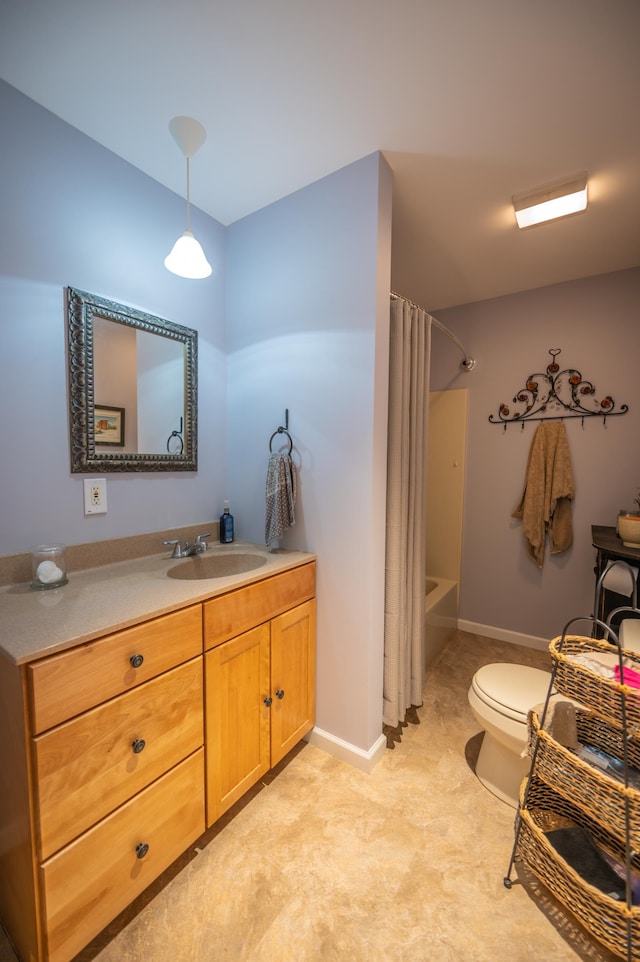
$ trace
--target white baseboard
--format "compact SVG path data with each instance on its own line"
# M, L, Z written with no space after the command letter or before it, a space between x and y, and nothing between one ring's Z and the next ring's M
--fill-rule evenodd
M347 742L315 726L306 738L309 743L318 747L335 757L367 773L371 772L386 750L386 738L382 733L372 747L366 752Z
M551 639L527 635L521 633L459 619L458 620L458 629L464 631L513 644L545 651L548 650Z

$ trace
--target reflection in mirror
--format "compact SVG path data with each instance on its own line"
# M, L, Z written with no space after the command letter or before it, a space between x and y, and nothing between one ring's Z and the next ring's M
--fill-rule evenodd
M197 470L197 332L126 306L68 287L69 386L71 443L71 468L73 472L102 471L158 471Z

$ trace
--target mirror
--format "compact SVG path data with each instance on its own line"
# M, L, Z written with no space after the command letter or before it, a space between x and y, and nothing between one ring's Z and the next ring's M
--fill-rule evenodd
M67 292L67 314L71 463L71 472L197 471L197 332L127 306L68 287Z

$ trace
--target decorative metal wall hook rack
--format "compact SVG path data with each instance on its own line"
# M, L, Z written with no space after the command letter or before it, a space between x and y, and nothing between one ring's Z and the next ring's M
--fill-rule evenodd
M526 378L525 386L516 393L511 404L501 403L496 418L492 413L488 419L490 423L502 424L505 430L509 423L520 422L523 429L525 421L559 420L580 418L583 424L586 417L600 417L604 425L606 418L628 413L628 405L622 405L616 410L616 403L610 394L598 401L595 397L596 389L592 383L584 379L580 371L573 368L561 369L557 359L561 352L561 348L552 348L548 352L552 359L544 373L533 373Z

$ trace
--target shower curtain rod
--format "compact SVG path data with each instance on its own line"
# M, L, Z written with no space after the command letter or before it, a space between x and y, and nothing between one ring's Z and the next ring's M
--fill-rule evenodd
M463 360L460 365L462 369L468 372L474 369L477 361L469 355L457 337L440 321L431 315L429 315L434 326L453 341L459 349L463 355ZM390 296L395 299L399 299L403 300L411 306L428 314L427 311L407 298L395 292L391 291Z

